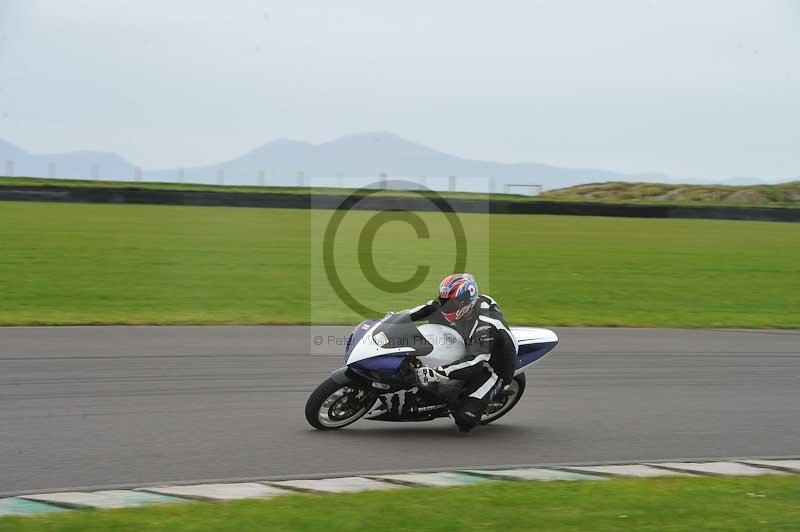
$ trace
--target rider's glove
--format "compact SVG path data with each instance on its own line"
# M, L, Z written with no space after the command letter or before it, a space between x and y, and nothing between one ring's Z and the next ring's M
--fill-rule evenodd
M422 388L429 387L448 379L445 375L441 374L434 369L426 366L415 369L415 374L417 382Z

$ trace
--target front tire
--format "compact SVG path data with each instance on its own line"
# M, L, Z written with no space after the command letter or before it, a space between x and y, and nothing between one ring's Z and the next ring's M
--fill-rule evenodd
M316 388L307 401L305 409L305 416L310 425L319 430L332 430L342 428L353 423L365 415L374 402L374 398L364 390L352 384L339 384L332 379L328 378Z
M514 377L509 388L515 392L514 395L508 396L501 402L490 401L489 405L481 418L480 425L487 425L499 419L509 412L521 399L526 387L526 378L524 373L521 373Z

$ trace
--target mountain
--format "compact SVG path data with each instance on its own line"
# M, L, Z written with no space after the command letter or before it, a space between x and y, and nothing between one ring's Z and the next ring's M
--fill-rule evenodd
M486 186L486 178L495 178L497 190L507 183L539 184L548 189L595 181L658 181L671 180L668 176L661 174L624 174L607 170L562 168L536 163L507 164L456 157L401 138L391 133L378 131L353 135L316 145L284 139L269 143L238 158L217 164L184 169L185 176L191 176L205 181L218 179L221 171L226 184L257 184L259 174L263 172L268 183L278 185L296 185L301 172L305 184L361 186L385 173L388 177L417 179L421 176L428 176L430 186L435 177L446 187L448 176L459 176L459 188L479 189ZM176 170L147 171L144 177L154 180L175 180ZM342 178L337 180L336 176L355 176L362 179Z
M18 147L10 143L0 139L0 158L4 161L14 160L18 160L29 155Z
M663 174L652 173L628 174L593 168L566 168L537 163L522 163L510 164L468 159L447 154L383 131L377 131L347 136L319 144L284 139L273 141L233 159L212 165L144 171L142 178L153 181L177 181L249 185L260 184L291 186L302 182L306 185L359 187L378 180L380 175L385 174L391 178L416 180L426 175L428 187L446 189L448 176L458 176L458 190L488 191L487 177L494 179L494 191L501 191L506 184L537 184L546 189L562 188L586 183L613 181L674 183L678 181ZM0 139L0 172L4 161L13 161L13 173L18 176L80 178L90 178L130 180L137 175L137 166L120 155L104 152L83 151L55 154L32 154Z
M135 166L121 156L112 153L91 151L80 151L64 153L46 154L31 154L6 141L0 140L0 171L18 176L37 177L49 177L82 178L93 177L113 179L131 179L135 173Z

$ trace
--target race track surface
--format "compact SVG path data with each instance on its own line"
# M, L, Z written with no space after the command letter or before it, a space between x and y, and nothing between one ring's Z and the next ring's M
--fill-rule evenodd
M562 344L528 372L528 388L522 402L502 421L463 436L447 420L402 424L362 421L339 432L318 432L307 426L302 410L309 393L342 362L341 347L328 344L327 335L342 337L350 328L299 327L138 327L0 328L0 494L82 487L219 479L297 477L337 473L456 467L751 456L800 455L800 331L621 329L557 329ZM321 348L312 344L317 334L325 339Z

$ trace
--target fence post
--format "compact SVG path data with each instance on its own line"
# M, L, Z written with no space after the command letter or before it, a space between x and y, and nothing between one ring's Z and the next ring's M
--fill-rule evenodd
M456 190L456 176L450 176L449 179L448 188L449 192L455 192Z

